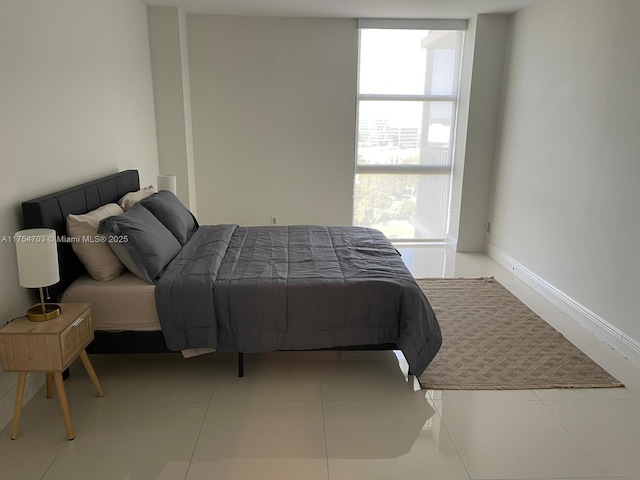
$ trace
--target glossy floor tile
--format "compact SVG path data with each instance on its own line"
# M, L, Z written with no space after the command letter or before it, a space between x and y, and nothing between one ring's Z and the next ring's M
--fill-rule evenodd
M241 378L237 376L236 368L221 369L217 377L211 400L215 402L244 401L321 401L319 369L316 363L302 360L296 361L302 356L295 352L281 352L289 353L291 357L289 361L282 361L264 359L259 355L245 355L245 376Z
M111 480L115 478L134 478L142 480L171 479L181 479L185 477L207 408L205 404L182 404L162 405L152 404L148 405L118 405L101 407L89 412L76 430L76 439L64 447L43 478L45 480L77 480L90 478L94 480Z
M218 370L222 368L219 363L212 361L208 362L203 358L193 358L185 359L179 354L157 354L153 355L130 355L128 363L124 365L123 369L107 376L98 375L104 390L110 394L105 396L103 401L108 404L147 404L160 403L164 404L179 403L206 403L210 400ZM80 372L80 376L86 382L86 376Z
M20 425L20 436L15 440L10 440L11 430L11 424L0 431L0 480L26 480L41 479L58 455L68 444L61 415L57 403L50 405L36 405L28 404L23 409ZM80 412L76 409L72 409L72 418L76 423L82 419L86 411Z
M381 479L402 478L407 480L428 478L464 480L469 478L462 462L436 411L427 402L399 401L358 401L354 402L326 401L324 405L324 418L326 431L329 478L338 480L357 479Z
M640 398L630 399L607 399L552 401L545 401L544 404L561 423L576 441L600 467L609 476L624 476L637 475L640 471Z
M327 479L326 450L321 402L284 402L265 401L261 402L220 402L211 404L203 425L187 476L188 480L219 478L232 479L258 478L265 479Z
M401 247L404 258L416 277L493 276L627 387L614 389L567 389L504 391L421 391L415 377L408 375L407 363L399 352L278 352L245 356L245 378L236 377L236 355L214 354L184 360L179 354L143 355L92 355L92 361L107 396L99 399L80 362L73 364L70 377L65 383L77 439L67 442L57 399L46 399L43 389L24 406L20 438L10 441L10 424L0 430L0 480L105 479L122 480L284 479L335 480L422 480L513 479L544 480L591 479L640 480L640 370L514 276L483 254L456 254L443 247Z
M606 476L540 401L462 400L444 400L434 402L445 426L471 478L512 479L583 477Z
M414 400L423 401L425 397L425 392L415 389L413 382L408 383L405 376L392 352L372 352L379 360L370 362L358 362L346 361L324 364L320 366L320 375L323 401L392 400Z

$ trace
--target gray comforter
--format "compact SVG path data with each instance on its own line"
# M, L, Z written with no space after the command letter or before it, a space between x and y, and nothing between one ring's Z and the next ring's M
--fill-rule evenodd
M395 249L381 232L369 228L308 226L242 228L235 225L200 226L156 282L156 305L168 348L174 350L207 347L220 351L249 353L282 350L300 350L347 346L393 343L403 352L413 374L420 375L440 348L442 339L440 329L430 305Z

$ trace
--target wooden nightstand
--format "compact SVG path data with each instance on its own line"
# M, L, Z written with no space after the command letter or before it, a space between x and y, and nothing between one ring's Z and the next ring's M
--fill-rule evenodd
M0 356L5 372L18 372L17 389L11 439L17 439L27 372L46 372L46 390L47 398L52 398L52 381L55 383L68 440L72 440L74 436L62 374L62 373L79 355L99 397L103 397L104 393L85 350L86 347L94 338L91 316L90 304L82 303L61 303L61 316L52 320L41 322L33 322L23 318L15 320L0 330Z

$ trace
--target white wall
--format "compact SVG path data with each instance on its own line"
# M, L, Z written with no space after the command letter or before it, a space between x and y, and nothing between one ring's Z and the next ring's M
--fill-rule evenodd
M632 0L542 0L514 16L512 25L502 125L492 204L490 246L518 263L622 332L636 345L640 345L640 316L638 312L638 294L640 283L640 256L637 251L640 234L640 102L640 28L640 2Z
M160 174L177 176L177 195L181 200L193 213L197 215L196 204L195 179L189 74L186 29L186 16L183 11L175 7L154 7L148 6L147 10L149 26L149 33L158 143L159 166Z
M0 156L0 236L10 236L21 228L21 201L127 168L139 168L142 183L155 183L158 166L146 12L144 5L137 0L58 0L54 2L34 0L3 0L0 4ZM0 325L24 313L32 298L18 284L14 245L3 242L0 246ZM11 418L15 375L0 373L0 427Z
M481 14L471 18L465 35L456 136L448 242L454 244L458 252L484 252L486 226L490 202L492 176L504 73L504 61L510 16Z
M272 216L277 216L280 224L351 224L354 167L357 58L357 26L355 20L187 15L187 21L198 214L199 223L237 223L245 225L269 224Z

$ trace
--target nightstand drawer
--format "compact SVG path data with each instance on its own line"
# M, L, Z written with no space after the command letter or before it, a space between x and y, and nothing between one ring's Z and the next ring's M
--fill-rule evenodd
M74 358L79 350L83 349L92 338L93 332L91 324L91 319L90 310L87 310L84 314L79 317L60 334L62 361L65 364Z
M83 303L67 303L61 305L62 314L58 317L51 320L40 322L32 322L23 317L10 323L0 330L0 356L2 360L4 370L8 372L34 372L39 371L50 372L63 371L92 340L93 336L90 305Z

